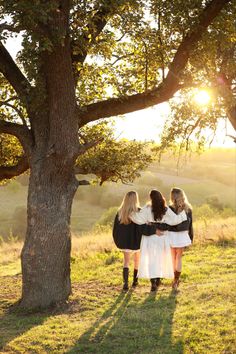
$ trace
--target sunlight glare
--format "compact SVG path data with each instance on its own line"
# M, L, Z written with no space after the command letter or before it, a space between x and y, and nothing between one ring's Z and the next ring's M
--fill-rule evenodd
M207 105L211 99L211 97L208 91L204 90L201 90L197 92L194 97L195 102L200 105Z

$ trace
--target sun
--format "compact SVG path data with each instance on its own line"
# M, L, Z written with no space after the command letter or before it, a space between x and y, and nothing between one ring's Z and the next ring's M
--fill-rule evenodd
M200 90L194 95L194 99L197 104L202 105L206 105L210 102L211 98L211 97L208 91L206 90Z

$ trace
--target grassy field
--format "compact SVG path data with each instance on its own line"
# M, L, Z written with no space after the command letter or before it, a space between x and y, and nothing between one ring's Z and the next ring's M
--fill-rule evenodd
M3 243L0 252L0 353L67 353L160 354L196 353L203 354L231 354L235 353L235 276L235 218L224 220L204 221L196 223L195 244L185 252L181 284L178 293L172 293L169 281L164 280L156 294L150 293L149 281L141 280L137 289L122 293L121 288L122 255L113 247L110 229L102 234L89 234L73 239L72 268L73 293L67 305L41 313L21 313L13 306L20 296L21 281L19 255L21 243Z

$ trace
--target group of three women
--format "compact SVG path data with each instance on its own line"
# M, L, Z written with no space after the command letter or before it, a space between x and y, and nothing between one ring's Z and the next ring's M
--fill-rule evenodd
M177 290L182 267L182 256L184 248L190 245L193 239L192 216L192 212L191 207L183 190L176 188L172 188L170 195L170 199L171 205L168 207L162 194L156 190L150 191L150 201L146 206L141 209L139 205L139 201L137 192L131 191L126 194L115 218L113 229L113 236L116 246L123 251L124 256L123 277L123 289L128 290L129 269L130 257L134 252L134 267L132 287L136 287L138 283L138 278L147 278L151 280L151 291L155 291L160 283L160 278L173 278L172 287Z

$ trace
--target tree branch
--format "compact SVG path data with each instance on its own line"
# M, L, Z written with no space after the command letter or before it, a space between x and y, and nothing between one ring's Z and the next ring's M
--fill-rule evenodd
M93 147L94 147L101 143L104 139L102 138L95 141L92 141L84 144L80 146L79 151L79 152L78 156L84 154L85 152Z
M14 111L15 109L15 111L21 119L24 126L27 127L27 123L23 113L22 113L20 109L14 106L13 104L9 103L10 99L6 101L0 101L0 106L3 106L1 105L6 106L12 108Z
M91 183L87 180L80 180L78 181L79 185L90 185Z
M130 53L128 53L124 55L120 56L118 56L114 54L111 56L116 58L116 60L113 60L115 61L111 63L111 66L114 66L117 62L126 58L130 56L133 56L134 54L134 52Z
M83 48L81 48L81 44L77 42L82 41L80 40L72 42L72 61L75 62L83 63L87 55L89 45L93 44L95 40L102 31L106 25L108 20L108 17L113 14L116 9L117 9L119 5L115 5L112 0L108 0L110 1L104 2L104 3L100 8L94 15L91 20L87 25L86 27L87 29L85 33L84 31L83 38ZM77 45L80 49L80 53L78 54L73 54L73 47L76 47Z
M84 169L79 166L75 166L74 169L75 174L80 174L84 175L88 174L88 171Z
M124 114L159 104L171 98L180 88L180 75L187 63L191 52L201 38L202 35L206 29L226 4L230 2L230 0L212 0L205 8L199 17L199 21L194 27L186 36L178 48L173 60L169 67L169 71L166 77L159 86L147 92L135 94L131 96L125 96L118 98L114 98L88 105L78 109L79 121L81 126L91 121L103 118Z
M32 89L32 88L26 77L23 74L3 44L0 41L0 71L12 86L16 92L23 103L27 106L29 105L27 103L29 94Z
M226 112L227 116L233 127L236 131L236 100L233 93L231 84L232 85L231 81L222 70L221 72L218 76L215 83L216 85L217 90L220 96L223 98L225 107L226 107Z
M10 122L5 122L7 121L0 120L0 133L3 133L12 135L18 138L23 147L25 152L29 154L33 144L33 141L30 130L26 127L25 126Z
M22 156L16 165L12 166L0 166L0 180L9 179L10 179L21 174L29 169L29 164L26 155Z
M1 33L3 31L7 31L11 32L18 33L22 30L18 25L18 27L13 25L7 24L9 23L3 22L5 23L1 23L0 25L0 29Z

